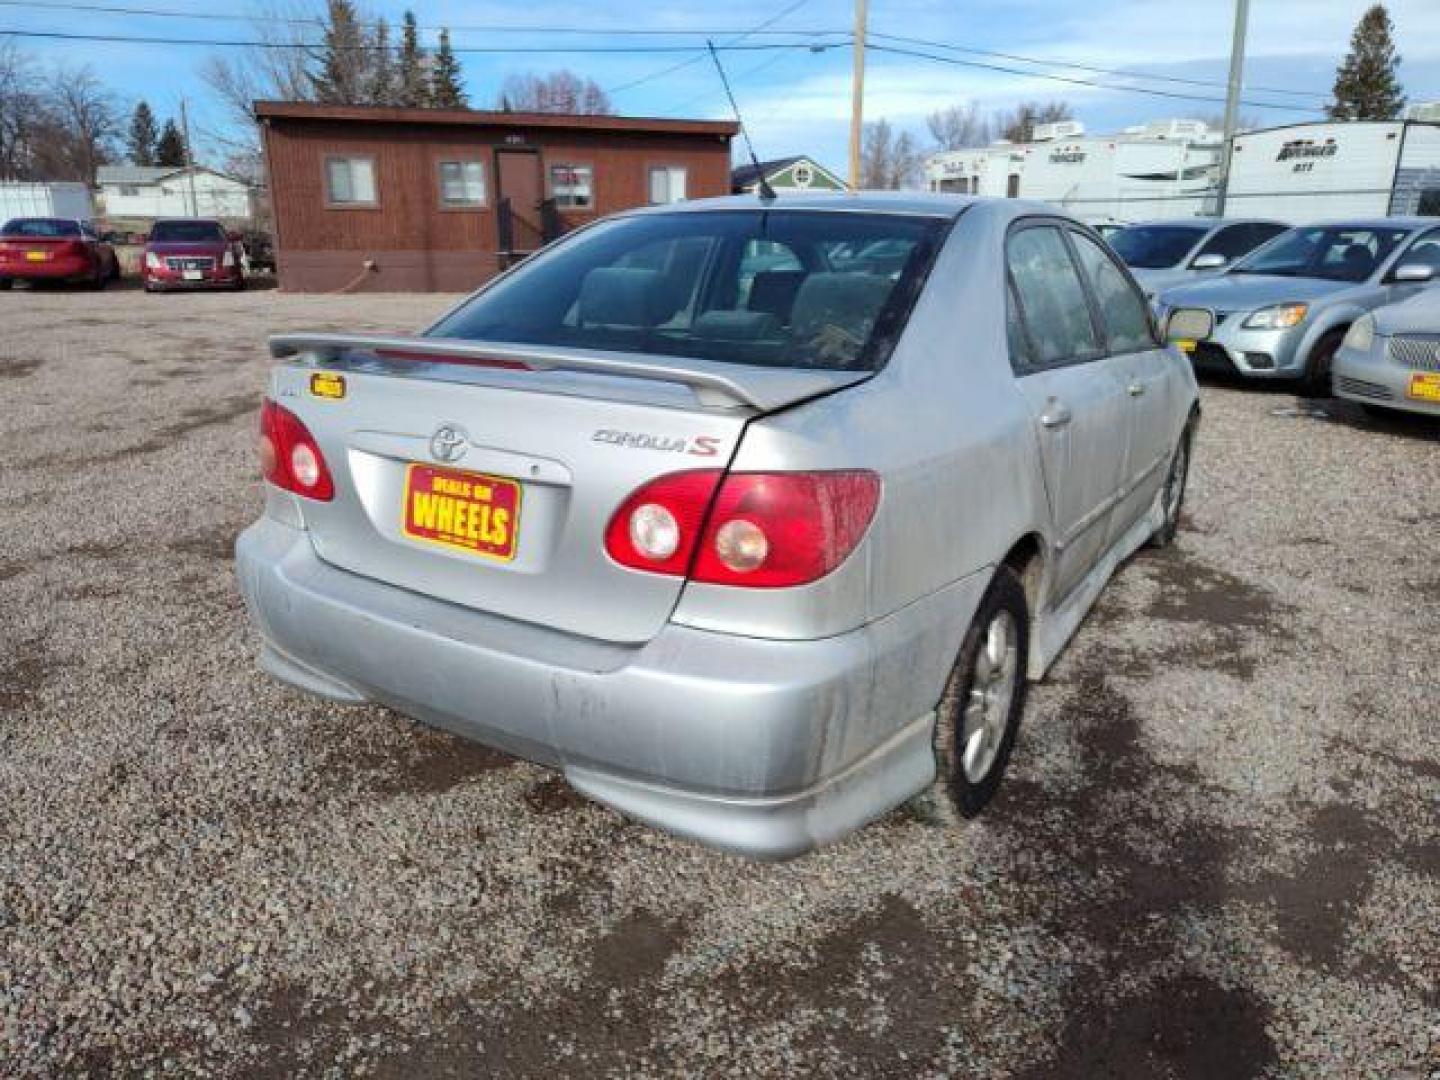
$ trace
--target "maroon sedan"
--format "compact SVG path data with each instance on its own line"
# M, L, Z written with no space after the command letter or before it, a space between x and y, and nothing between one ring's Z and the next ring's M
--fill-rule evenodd
M245 279L242 258L243 250L238 238L228 233L218 221L211 219L170 219L155 221L148 238L141 265L142 282L146 291L194 288L217 288L244 289Z
M119 276L118 260L112 247L100 239L91 223L74 219L52 218L16 218L6 222L0 233L0 289L9 289L15 280L77 282L99 289Z

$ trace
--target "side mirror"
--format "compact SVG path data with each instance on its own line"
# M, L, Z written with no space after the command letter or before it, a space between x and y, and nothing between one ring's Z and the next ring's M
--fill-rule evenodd
M1213 270L1225 267L1229 262L1227 257L1218 253L1207 253L1198 256L1191 262L1191 268L1197 270Z
M1428 282L1434 279L1436 275L1435 266L1419 263L1408 263L1400 265L1394 272L1393 281L1404 283L1421 283Z
M1208 338L1214 329L1214 314L1207 309L1177 308L1168 315L1164 328L1164 335L1167 342L1178 345L1183 352L1189 353L1194 350L1198 341Z

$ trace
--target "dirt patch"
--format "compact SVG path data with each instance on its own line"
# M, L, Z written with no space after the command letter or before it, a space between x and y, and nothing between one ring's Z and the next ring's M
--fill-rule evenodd
M1236 575L1207 566L1176 547L1154 561L1159 593L1148 609L1150 615L1166 621L1234 628L1269 629L1291 608L1268 593L1251 585Z
M42 366L43 361L37 358L0 357L0 378L20 378L32 374Z
M34 698L49 676L59 665L38 642L23 642L18 645L10 647L7 654L0 657L0 713L15 712Z
M239 532L243 526L233 526L226 524L202 533L181 537L167 544L168 550L228 562L234 558L234 545Z
M525 792L524 799L527 805L538 814L545 815L564 813L582 808L588 805L587 800L573 789L563 776L557 775L547 778Z
M325 786L332 788L353 786L383 796L442 793L484 773L511 767L515 759L477 743L431 729L417 728L412 741L401 749L354 743L344 747L325 747L322 771L326 777Z

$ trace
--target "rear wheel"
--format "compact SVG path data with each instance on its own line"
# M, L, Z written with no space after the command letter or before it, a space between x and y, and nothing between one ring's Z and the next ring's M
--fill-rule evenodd
M1306 368L1301 384L1302 392L1307 396L1314 398L1327 398L1332 396L1331 375L1334 357L1345 335L1345 329L1337 329L1323 335L1312 350L1306 364Z
M937 774L930 789L915 799L915 809L927 820L951 821L976 817L996 793L1013 747L1026 694L1025 674L1028 655L1028 606L1023 588L1013 568L1002 566L996 573L965 636L962 647L937 710L934 740Z
M12 288L13 284L13 279L7 278L0 278L0 290L8 290Z
M1172 456L1160 497L1164 517L1161 525L1149 539L1150 547L1165 548L1173 542L1178 531L1187 485L1194 426L1193 418L1186 426Z

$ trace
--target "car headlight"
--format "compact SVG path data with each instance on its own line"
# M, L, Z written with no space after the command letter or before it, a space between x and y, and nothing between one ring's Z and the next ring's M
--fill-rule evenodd
M161 260L157 253L148 251L145 255L145 263L148 268L153 269L163 269Z
M1375 318L1369 314L1364 314L1351 325L1343 340L1343 346L1358 351L1369 351L1373 345L1375 334Z
M1242 328L1267 330L1286 329L1297 325L1303 321L1308 313L1308 305L1303 303L1294 303L1270 306L1253 312L1242 324Z

